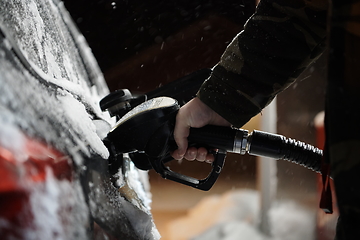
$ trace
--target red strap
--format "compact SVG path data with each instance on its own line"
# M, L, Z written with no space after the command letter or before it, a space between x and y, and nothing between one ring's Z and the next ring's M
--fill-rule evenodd
M326 163L325 162L323 157L322 159L322 165L321 170L323 187L320 202L320 208L327 214L331 214L333 213L332 194L330 184L330 176L329 178L330 170L330 165Z

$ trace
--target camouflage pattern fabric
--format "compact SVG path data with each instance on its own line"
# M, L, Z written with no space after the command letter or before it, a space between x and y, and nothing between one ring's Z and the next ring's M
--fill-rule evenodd
M360 1L352 0L336 0L330 1L316 0L310 1L290 0L262 0L259 4L255 13L247 22L243 31L236 36L226 50L218 64L214 67L212 75L201 87L197 96L205 103L235 126L240 127L248 121L270 103L277 94L287 88L298 77L300 73L324 51L326 44L329 48L328 84L327 88L325 125L326 129L326 142L325 155L331 166L331 175L333 176L340 215L337 227L336 240L360 239L360 93ZM328 12L330 17L328 22Z
M285 89L289 84L293 83L298 75L314 60L320 55L325 46L327 1L321 1L317 4L302 1L274 0L265 0L260 2L255 13L247 22L242 32L236 36L223 55L218 65L214 68L211 76L202 86L198 94L199 98L235 126L240 127L248 121L270 103L277 93Z

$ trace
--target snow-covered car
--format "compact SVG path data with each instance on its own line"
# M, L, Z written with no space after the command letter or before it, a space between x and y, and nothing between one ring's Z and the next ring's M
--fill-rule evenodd
M0 239L109 239L156 239L160 237L151 217L147 173L136 169L129 159L124 158L115 180L109 173L107 160L109 153L102 140L116 120L100 110L99 100L110 93L95 59L83 36L77 29L62 2L57 0L0 0L0 192ZM113 181L118 183L116 188Z

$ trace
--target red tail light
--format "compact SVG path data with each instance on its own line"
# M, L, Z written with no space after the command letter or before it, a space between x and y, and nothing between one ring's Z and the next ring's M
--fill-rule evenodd
M25 143L21 152L14 152L0 145L0 235L0 239L8 239L12 237L18 238L22 238L23 230L27 228L36 228L32 222L34 218L34 210L29 202L30 197L33 191L42 187L50 177L56 181L71 181L73 176L71 160L65 155L53 148L37 140L29 139L24 137Z

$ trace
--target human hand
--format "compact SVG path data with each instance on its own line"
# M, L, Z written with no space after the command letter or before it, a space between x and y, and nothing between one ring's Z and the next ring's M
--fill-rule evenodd
M211 162L215 159L212 154L208 154L207 149L203 148L198 148L192 147L188 148L188 142L187 138L190 132L190 127L199 128L207 125L230 126L230 123L219 115L209 107L203 103L200 99L196 97L190 101L180 108L176 117L176 121L174 131L174 138L178 148L172 153L172 157L177 160L180 160L184 158L188 160L195 160L202 161Z

